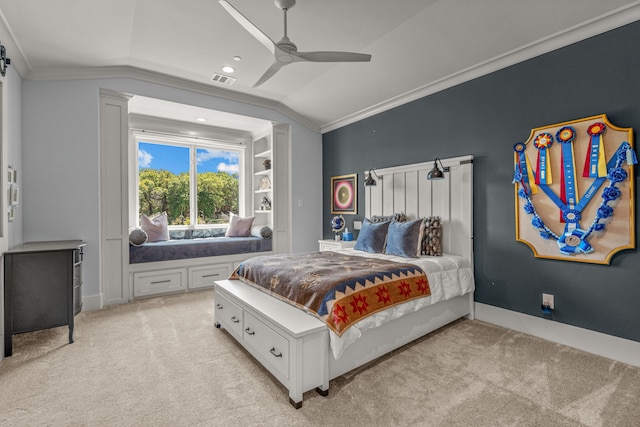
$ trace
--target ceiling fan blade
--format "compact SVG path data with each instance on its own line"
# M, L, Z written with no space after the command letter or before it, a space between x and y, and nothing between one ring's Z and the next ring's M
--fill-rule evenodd
M307 61L316 62L367 62L371 60L371 55L358 53L346 52L318 51L313 52L292 52L291 54Z
M219 2L230 15L243 27L255 38L267 48L273 55L275 52L275 42L274 42L256 26L243 15L229 3L225 0L219 0Z
M285 65L288 65L285 63L281 63L283 62L275 61L271 66L262 76L253 86L254 87L260 86L262 84L272 77L274 75Z

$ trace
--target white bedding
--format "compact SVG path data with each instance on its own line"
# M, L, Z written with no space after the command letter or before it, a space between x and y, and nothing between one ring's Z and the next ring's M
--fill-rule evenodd
M348 346L354 342L368 329L374 328L384 323L398 318L407 313L414 312L426 306L458 296L464 295L474 290L474 280L472 268L469 261L462 256L446 254L442 256L423 256L419 258L406 258L376 253L370 253L349 249L335 250L341 254L384 259L404 263L408 262L413 263L423 268L428 278L431 291L431 296L423 298L415 299L369 316L354 324L339 337L330 330L330 345L335 359L339 358Z

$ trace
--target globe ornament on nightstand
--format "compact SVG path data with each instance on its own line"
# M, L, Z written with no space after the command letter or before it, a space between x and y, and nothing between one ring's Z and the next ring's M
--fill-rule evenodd
M339 235L338 233L342 231L345 227L345 221L343 216L341 215L337 215L332 218L331 222L331 226L332 230L335 234L335 240L339 240Z

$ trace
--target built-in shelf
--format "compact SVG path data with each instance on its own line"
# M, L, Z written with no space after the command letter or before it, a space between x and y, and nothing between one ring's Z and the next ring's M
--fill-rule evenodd
M253 192L257 194L260 193L267 193L271 192L271 189L264 189L260 190L256 190Z
M255 213L262 213L269 214L273 211L269 210L255 210Z
M255 158L271 158L271 150L268 150L261 152L254 155Z
M263 170L255 172L255 174L256 176L267 175L271 174L271 169L266 169L268 170Z

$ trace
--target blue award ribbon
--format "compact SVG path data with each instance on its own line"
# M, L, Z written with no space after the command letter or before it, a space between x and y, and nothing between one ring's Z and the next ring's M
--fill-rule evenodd
M513 146L517 157L516 171L514 173L514 180L520 183L526 194L537 194L537 187L533 179L533 177L525 151L525 143L518 143Z
M559 248L561 253L568 255L579 253L588 253L593 252L593 249L586 239L586 233L583 229L576 228L570 232L564 233L557 242Z
M578 202L578 192L576 188L575 169L575 165L573 159L573 146L570 141L562 143L562 169L564 176L564 193L566 201L565 203L570 210L573 210ZM565 231L571 231L579 225L577 223L571 222L566 222ZM563 215L566 213L563 209Z
M593 195L597 192L600 187L605 181L607 177L600 177L592 182L592 183L585 193L580 201L573 209L574 211L581 212L592 199ZM570 208L546 185L539 185L542 190L556 205L564 213L568 212ZM607 164L607 170L613 169L616 165L616 158L614 155ZM630 145L624 141L617 151L626 150Z

